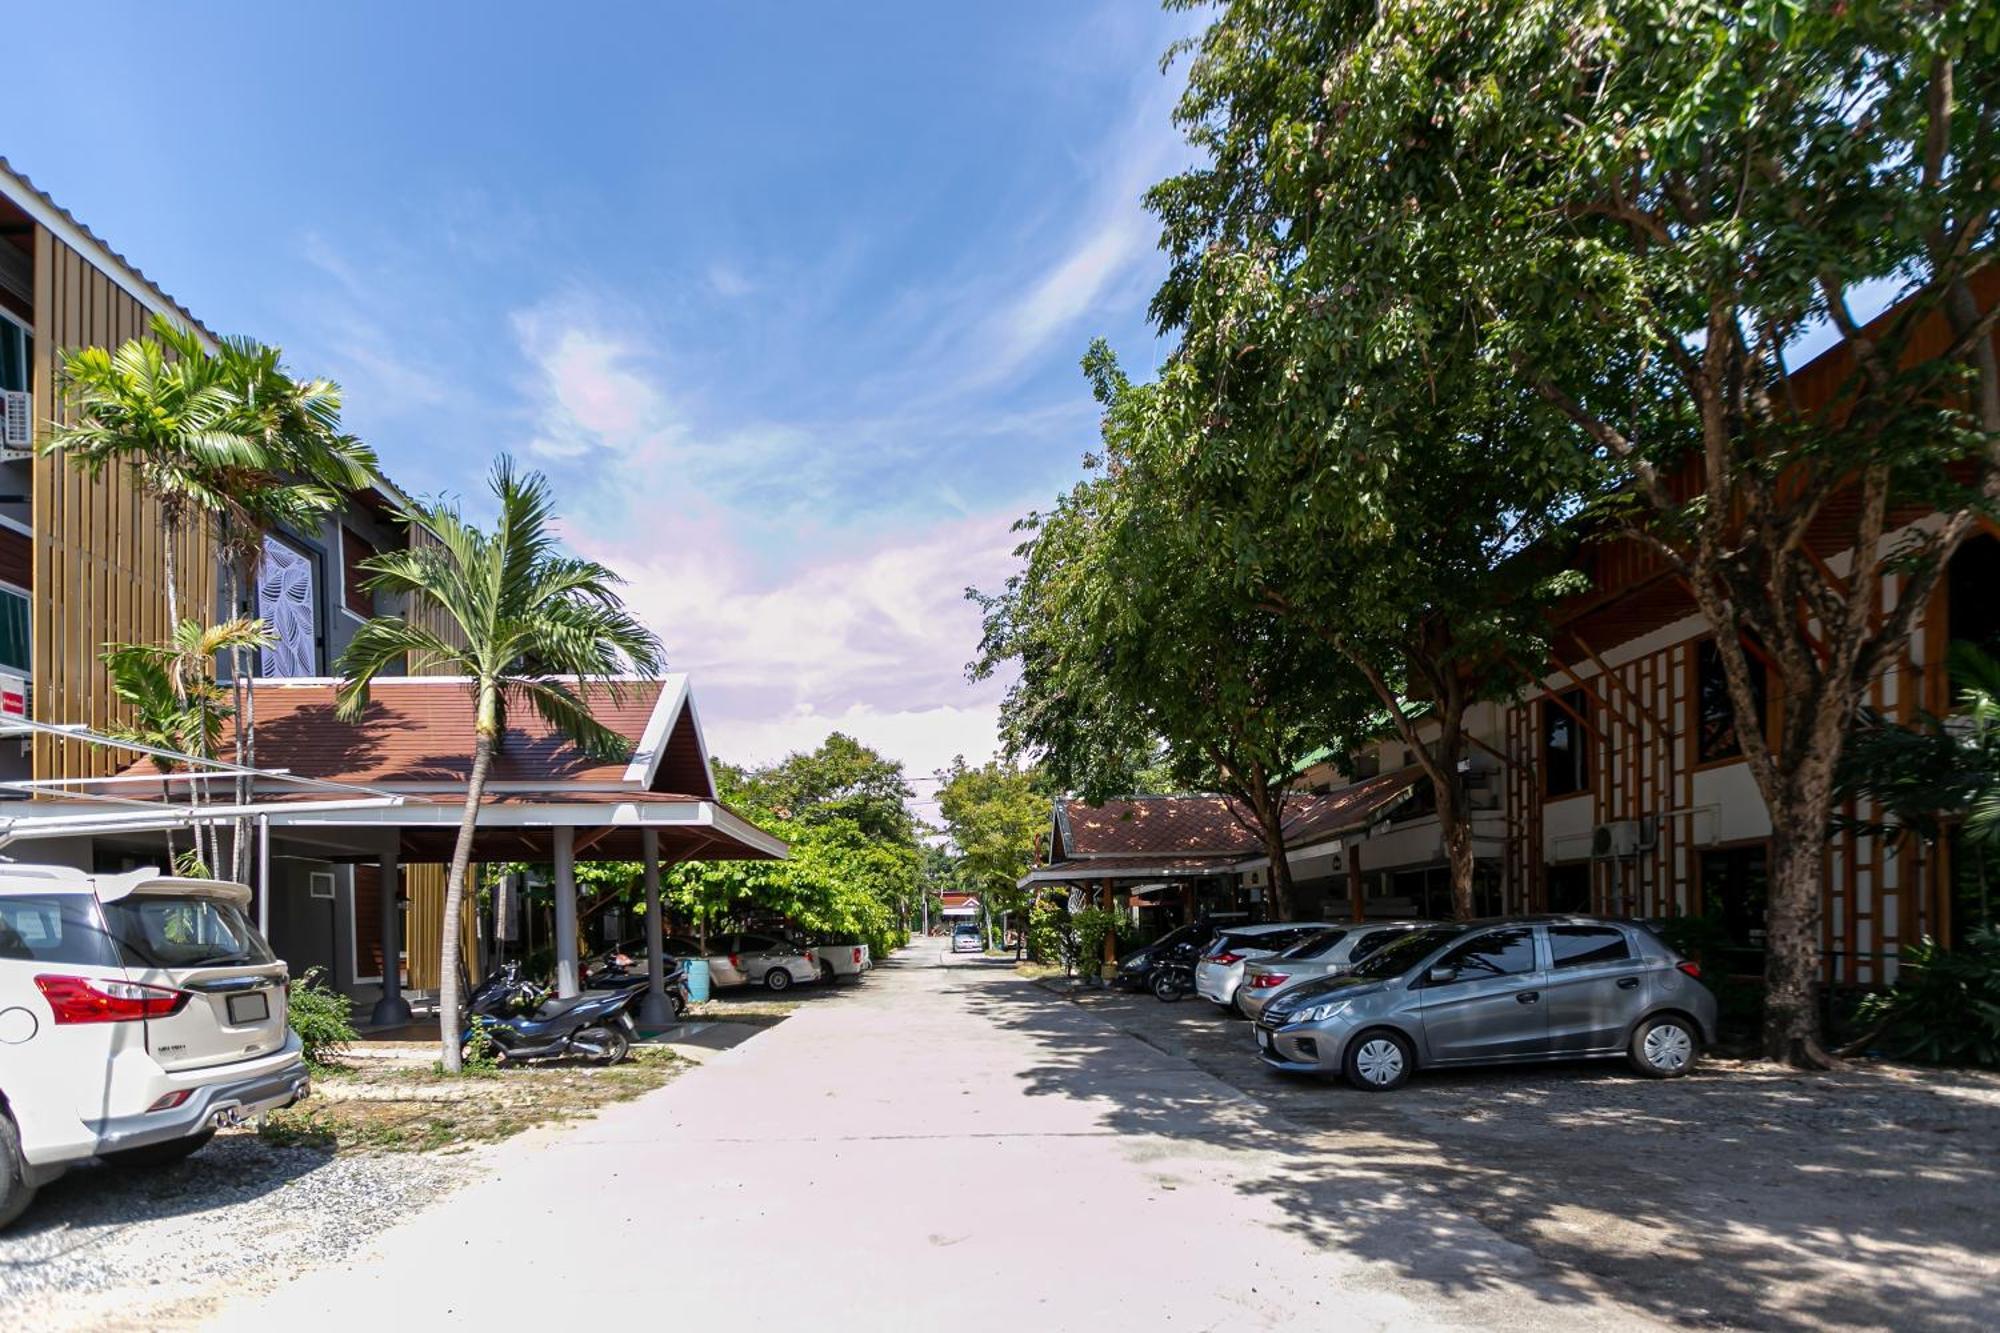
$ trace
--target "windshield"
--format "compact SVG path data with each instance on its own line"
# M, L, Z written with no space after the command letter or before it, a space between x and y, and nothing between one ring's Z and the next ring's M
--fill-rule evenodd
M271 951L234 904L214 898L137 894L102 905L106 924L127 964L147 968L175 969L268 964L274 960Z
M1349 933L1343 929L1333 929L1314 934L1279 953L1278 959L1286 961L1302 961L1320 958L1335 947Z
M1400 975L1415 965L1432 950L1463 932L1463 926L1441 926L1414 931L1392 941L1354 967L1350 975L1357 978L1383 979Z

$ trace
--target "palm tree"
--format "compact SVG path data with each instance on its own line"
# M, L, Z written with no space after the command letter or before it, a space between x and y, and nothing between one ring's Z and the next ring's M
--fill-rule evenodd
M113 351L95 346L62 353L63 395L73 420L56 423L43 448L46 454L62 454L94 479L110 464L131 468L142 490L160 505L164 530L167 622L181 624L176 545L191 515L221 510L227 504L226 479L237 470L264 468L267 458L261 443L238 431L237 401L222 374L220 359L209 355L194 333L157 314L150 324L150 337L130 339Z
M618 698L620 672L656 673L664 662L659 640L625 608L614 589L622 581L603 565L562 555L549 529L550 490L540 474L518 475L504 456L494 467L490 486L499 504L496 526L488 533L467 522L453 504L414 505L403 517L434 535L436 542L383 553L364 562L373 589L428 600L456 630L457 643L401 616L378 616L360 627L340 660L339 715L355 721L367 707L370 683L386 671L449 668L465 678L475 719L475 742L463 813L447 880L440 971L440 1023L443 1066L452 1073L461 1069L458 977L460 920L469 862L485 784L511 705L530 704L550 726L588 754L616 758L628 749L625 739L595 720L586 700L597 689Z

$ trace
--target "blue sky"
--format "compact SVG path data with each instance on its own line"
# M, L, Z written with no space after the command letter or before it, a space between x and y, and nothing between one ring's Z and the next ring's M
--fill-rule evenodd
M213 327L281 344L294 367L343 382L350 421L407 491L476 498L490 457L507 450L552 475L571 544L626 574L631 598L695 679L713 749L732 758L771 759L841 726L927 772L957 752L988 753L999 686L963 682L977 627L962 587L995 585L1009 568L1009 522L1074 479L1096 423L1077 358L1101 334L1141 373L1158 355L1143 309L1163 266L1138 194L1185 158L1168 118L1180 73L1160 74L1159 57L1189 21L1137 0L966 5L922 3L587 6L354 4L32 7L12 16L6 156Z

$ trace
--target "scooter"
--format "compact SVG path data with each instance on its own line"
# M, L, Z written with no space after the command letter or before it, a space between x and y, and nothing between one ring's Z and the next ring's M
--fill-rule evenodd
M1163 1002L1176 1002L1194 990L1194 961L1186 952L1177 951L1171 955L1158 961L1154 966L1150 980L1150 988L1155 997Z
M643 987L588 991L569 999L550 999L548 989L521 980L517 966L510 964L500 969L473 993L462 1041L471 1044L476 1029L483 1032L503 1061L515 1062L578 1057L595 1064L614 1064L626 1058L636 1031L631 1015L643 996Z
M634 969L631 959L622 954L607 955L600 965L586 973L582 983L586 991L635 989L643 994L649 979L644 968ZM663 988L673 1021L678 1022L690 1001L685 964L679 960L668 958L663 961Z

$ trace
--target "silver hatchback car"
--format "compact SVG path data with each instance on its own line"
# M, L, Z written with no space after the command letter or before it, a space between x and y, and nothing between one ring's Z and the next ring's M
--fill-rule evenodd
M1661 1079L1686 1074L1716 1031L1717 1007L1696 966L1677 955L1649 929L1636 923L1585 917L1533 917L1442 925L1414 931L1386 945L1341 977L1296 987L1265 1007L1256 1024L1259 1053L1269 1065L1293 1073L1342 1074L1357 1088L1379 1092L1399 1087L1416 1068L1625 1056L1639 1073Z
M1396 920L1366 922L1323 930L1272 956L1248 961L1243 965L1242 979L1234 994L1234 1005L1247 1017L1256 1019L1275 998L1302 984L1342 975L1391 941L1433 922Z

